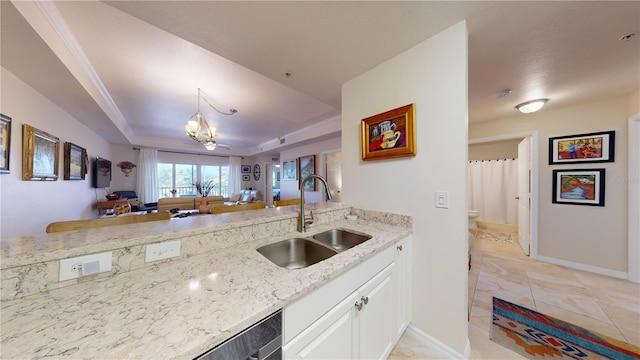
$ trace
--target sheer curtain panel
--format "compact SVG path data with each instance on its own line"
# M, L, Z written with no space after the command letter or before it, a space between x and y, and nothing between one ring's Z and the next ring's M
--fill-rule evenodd
M229 157L229 183L228 181L229 190L228 194L230 196L234 194L239 193L242 188L241 179L241 167L242 157Z
M139 197L140 201L144 203L157 202L159 197L158 180L158 154L157 150L151 149L140 149L138 160L138 174L137 178L136 191Z

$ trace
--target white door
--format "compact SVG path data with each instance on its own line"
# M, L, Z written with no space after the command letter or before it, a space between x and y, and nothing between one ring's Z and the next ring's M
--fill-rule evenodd
M391 264L362 286L359 290L361 296L360 300L363 304L362 309L356 313L356 317L359 321L359 359L386 359L393 348L394 344L393 340L395 331L395 323L393 309L393 287L392 276L395 269L395 264Z
M531 167L530 144L530 138L526 138L518 144L518 182L517 199L518 203L517 208L518 214L518 241L523 250L526 255L530 255L530 232L531 184Z
M358 330L358 324L355 318L356 309L354 305L359 299L360 294L356 291L298 335L283 346L283 359L316 359L320 360L333 359L353 359L358 357L357 348L356 337Z

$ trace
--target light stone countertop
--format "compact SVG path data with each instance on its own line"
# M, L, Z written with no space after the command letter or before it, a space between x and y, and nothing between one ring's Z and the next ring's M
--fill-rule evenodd
M2 320L0 342L2 359L17 359L46 357L80 359L124 359L192 358L211 348L273 312L325 283L410 234L411 226L390 224L371 220L338 220L329 224L315 225L306 233L290 232L274 236L254 236L253 240L235 246L158 264L119 274L10 301L3 301L1 305ZM276 266L255 250L262 245L293 237L306 237L331 228L343 228L373 235L373 239L321 262L303 269L289 270ZM176 231L193 231L199 221L209 223L213 218L193 217L190 227L180 223L183 219L170 220ZM266 209L272 221L279 216L290 219L295 206L276 209ZM261 210L256 210L246 224L256 224ZM242 215L225 217L228 222L231 218L243 222ZM65 253L64 248L55 251Z

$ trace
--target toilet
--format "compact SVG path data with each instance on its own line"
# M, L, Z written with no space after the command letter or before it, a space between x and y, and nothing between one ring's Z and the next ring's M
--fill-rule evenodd
M476 220L479 216L479 211L472 210L468 210L468 224L469 232L471 232L475 236L478 230L476 222Z
M478 231L477 225L475 219L479 218L479 212L474 210L468 210L468 227L469 231L468 238L468 269L471 270L471 255L474 241L476 235Z

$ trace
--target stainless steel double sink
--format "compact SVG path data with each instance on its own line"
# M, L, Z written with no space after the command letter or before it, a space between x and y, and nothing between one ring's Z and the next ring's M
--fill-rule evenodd
M332 229L312 236L307 238L293 238L284 240L263 246L257 249L258 252L276 265L289 269L297 269L304 268L329 258L342 251L347 250L372 238L372 236L343 229Z

